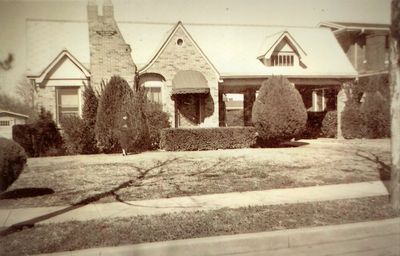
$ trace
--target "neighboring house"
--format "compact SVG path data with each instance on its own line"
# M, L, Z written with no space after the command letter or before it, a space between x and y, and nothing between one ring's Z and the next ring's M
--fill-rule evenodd
M357 73L341 48L331 30L326 28L226 25L173 24L116 22L113 15L113 7L110 1L105 1L103 8L103 16L98 16L96 2L90 1L88 5L88 22L78 22L31 20L27 21L28 58L29 78L37 87L36 102L52 112L57 120L64 114L80 114L82 103L81 92L84 84L91 83L96 89L113 75L120 75L133 87L136 74L138 77L138 85L146 88L150 100L160 103L165 111L170 114L171 124L176 127L198 126L205 127L225 126L225 117L226 109L224 99L226 94L235 93L243 94L244 125L251 124L251 109L257 93L262 81L274 75L284 75L299 90L309 111L324 111L330 108L335 108L336 96L343 83L354 80Z
M16 113L0 109L0 137L9 138L7 139L12 139L12 126L18 124L25 124L28 118L30 118L26 115L20 114L21 113Z
M344 51L358 73L359 78L380 74L387 74L389 65L389 44L390 24L384 24L358 23L334 22L321 22L318 26L323 27L330 28L333 32Z

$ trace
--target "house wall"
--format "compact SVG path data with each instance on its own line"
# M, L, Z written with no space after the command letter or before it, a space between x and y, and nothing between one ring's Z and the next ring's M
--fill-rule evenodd
M218 116L218 75L204 57L195 45L195 43L190 39L182 28L178 27L176 32L173 34L171 39L157 58L146 71L149 73L157 73L163 76L165 80L163 91L163 100L164 110L170 114L171 125L175 123L175 102L172 97L172 81L177 73L182 70L194 70L202 73L206 79L209 87L212 100L205 100L205 111L212 109L213 113L206 117L200 126L209 127L217 127L219 123ZM184 44L180 45L177 44L177 39L182 39ZM183 119L183 126L187 125L188 127L190 122L186 122Z
M381 71L388 68L388 52L386 38L388 34L384 32L378 33L364 33L360 34L359 32L347 32L347 33L338 34L337 38L348 58L358 72L360 73Z
M338 36L338 40L348 58L358 72L363 72L367 70L366 51L366 38L364 34L344 33Z
M57 88L78 88L79 108L79 114L82 114L82 107L83 103L82 98L82 93L84 85L89 83L88 79L81 70L77 67L67 58L64 58L52 68L41 83L37 83L36 90L34 96L34 102L39 111L41 107L42 107L51 112L53 117L56 122L58 122L57 103Z
M103 5L103 16L98 16L98 9L96 3L90 2L87 9L88 15L89 36L90 50L90 61L91 83L94 88L98 88L103 80L106 82L114 75L118 75L127 81L129 85L133 86L136 68L131 56L131 46L125 42L114 19L113 12L113 7L110 2Z
M384 60L388 60L388 56L387 54L388 50L386 47L386 35L381 33L373 33L375 34L368 35L366 38L366 57L368 70L374 70L378 71L386 69L388 66L388 61L386 64Z
M51 112L54 119L56 118L56 87L54 86L40 86L36 88L35 98L34 101L40 111L41 106L42 107Z

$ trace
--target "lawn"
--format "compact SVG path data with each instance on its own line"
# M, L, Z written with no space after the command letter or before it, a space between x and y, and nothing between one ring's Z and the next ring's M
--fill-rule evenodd
M112 246L180 239L266 231L348 223L383 219L400 216L400 212L392 210L387 197L372 197L358 199L282 205L249 207L234 209L223 209L208 211L185 212L148 216L140 216L129 218L104 219L82 222L77 221L46 225L38 224L31 228L25 229L0 238L0 255L22 255L74 250L97 247Z
M296 143L297 147L241 149L194 152L149 152L125 157L116 154L108 155L86 155L40 158L29 158L27 167L20 177L5 194L1 195L0 208L10 208L67 205L74 204L88 198L95 198L94 203L112 202L118 199L127 201L240 191L245 191L356 182L389 179L390 141L386 139L374 140L351 140L343 141L331 139L320 139L318 140L307 140ZM31 197L35 191L54 191L54 193Z

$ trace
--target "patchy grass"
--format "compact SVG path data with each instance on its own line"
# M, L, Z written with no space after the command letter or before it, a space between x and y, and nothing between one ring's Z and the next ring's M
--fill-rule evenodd
M400 216L400 212L392 210L387 197L373 197L369 198L283 205L249 207L236 209L223 209L211 211L186 212L151 216L139 216L131 218L123 218L87 221L88 222L69 222L56 224L40 225L11 234L0 238L0 247L3 251L2 255L20 255L75 250L88 248L161 241L243 233L257 232L306 227L338 224L376 220Z
M29 159L27 168L9 190L29 189L52 189L54 193L32 197L10 198L6 197L0 200L0 208L9 208L66 205L73 204L90 197L101 194L96 202L113 202L116 194L123 200L129 201L169 197L241 191L263 190L270 189L369 181L389 178L390 148L389 140L350 140L344 141L324 139L303 141L310 144L301 147L223 150L195 152L150 152L124 157L117 155L90 155L38 158ZM105 192L116 189L114 194Z

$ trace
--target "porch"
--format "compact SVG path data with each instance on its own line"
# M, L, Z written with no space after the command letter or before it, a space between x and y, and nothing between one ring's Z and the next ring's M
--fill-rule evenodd
M252 114L252 108L262 83L266 78L231 78L227 79L223 79L223 83L219 83L219 126L252 126L251 118ZM309 115L317 115L324 112L337 109L338 101L338 94L342 85L347 80L324 78L289 78L289 80L297 89L301 95L305 106Z

